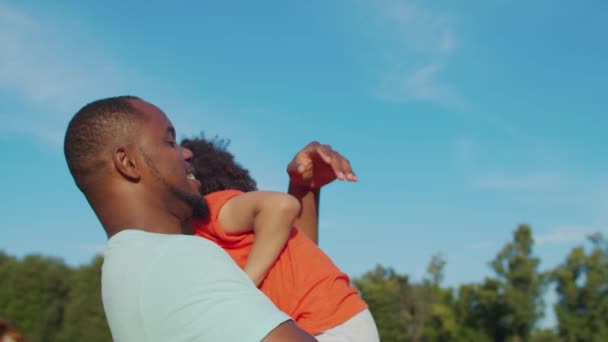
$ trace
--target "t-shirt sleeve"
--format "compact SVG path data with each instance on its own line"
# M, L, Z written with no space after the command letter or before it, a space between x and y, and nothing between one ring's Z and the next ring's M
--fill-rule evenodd
M268 298L256 288L249 278L236 265L225 252L218 247L203 239L187 237L169 245L147 271L140 298L140 308L149 341L260 341L276 327L290 318L276 308Z
M236 196L243 194L243 192L238 190L224 190L209 194L205 196L209 209L209 217L200 224L195 224L195 234L209 239L224 247L228 247L240 242L247 234L228 234L219 221L219 213L223 206L231 199Z

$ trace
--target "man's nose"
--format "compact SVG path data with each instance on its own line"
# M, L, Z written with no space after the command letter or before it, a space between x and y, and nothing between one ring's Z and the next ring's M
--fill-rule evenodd
M182 152L183 156L186 161L191 161L193 155L192 151L187 148L182 146Z

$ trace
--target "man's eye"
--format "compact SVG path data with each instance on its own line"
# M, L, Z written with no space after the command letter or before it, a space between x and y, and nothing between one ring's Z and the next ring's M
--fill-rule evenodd
M168 144L173 147L177 144L175 141L167 141Z

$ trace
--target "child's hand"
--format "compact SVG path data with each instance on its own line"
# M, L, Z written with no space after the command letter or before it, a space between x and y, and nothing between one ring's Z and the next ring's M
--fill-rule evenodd
M287 167L287 171L290 177L290 181L293 185L316 189L320 188L336 179L349 181L353 182L357 181L357 177L354 173L348 160L328 145L322 145L315 141L310 143L296 154Z

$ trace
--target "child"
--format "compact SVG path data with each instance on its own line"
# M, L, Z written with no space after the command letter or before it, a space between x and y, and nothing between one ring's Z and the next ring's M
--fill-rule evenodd
M320 341L379 341L377 329L365 302L360 297L356 289L350 285L348 276L339 270L325 253L308 238L292 225L300 210L299 202L293 197L283 193L255 191L255 182L249 178L248 172L235 163L232 155L216 145L201 139L184 141L184 145L194 152L192 163L195 168L195 175L203 184L201 191L208 203L210 215L206 220L194 222L194 234L209 239L222 247L251 278L258 287L274 302L277 307L292 317L297 324ZM233 188L240 190L224 190Z

